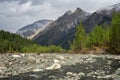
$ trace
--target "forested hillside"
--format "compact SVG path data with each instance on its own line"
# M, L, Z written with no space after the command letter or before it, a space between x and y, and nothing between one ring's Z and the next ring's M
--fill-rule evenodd
M42 52L62 52L63 50L61 47L57 46L52 46L52 45L47 47L43 46L41 46L31 41L21 37L21 36L8 32L6 32L2 30L0 32L0 52L16 52L14 53L19 52L31 52L29 53L34 52L39 52L37 53Z

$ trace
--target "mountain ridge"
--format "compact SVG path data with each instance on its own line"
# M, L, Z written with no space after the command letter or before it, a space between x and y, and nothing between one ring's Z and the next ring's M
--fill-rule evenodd
M87 33L91 32L96 25L102 25L104 27L106 25L110 25L111 23L112 18L112 14L114 11L114 10L118 12L120 12L119 7L120 7L120 3L118 4L117 4L110 6L110 7L97 10L94 12L93 13L89 13L79 8L75 8L77 9L73 12L70 10L69 10L64 14L60 17L45 27L42 31L37 33L32 39L34 41L40 44L41 45L57 45L61 46L66 49L69 49L70 47L70 43L68 42L72 42L75 36L75 33L77 25L81 22L83 23L83 25L85 28L86 33Z
M73 12L71 14L71 11L67 11L64 15L60 17L51 24L39 34L38 33L37 37L35 37L32 39L36 42L40 43L42 45L58 45L63 46L65 44L69 45L69 44L68 42L66 43L66 39L64 43L63 40L63 39L67 38L65 37L70 35L69 34L73 33L75 29L75 28L79 23L79 22L83 21L88 17L89 13L86 12L79 8L78 8ZM67 45L66 47L68 47ZM68 38L67 40L68 41Z
M49 20L45 19L44 20L40 20L33 23L25 26L21 28L18 30L17 30L16 34L18 34L25 38L32 39L30 38L34 37L35 34L38 33L44 29L49 23L53 22L53 20Z

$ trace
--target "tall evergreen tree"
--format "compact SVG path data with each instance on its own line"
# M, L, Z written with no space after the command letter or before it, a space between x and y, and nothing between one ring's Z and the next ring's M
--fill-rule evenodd
M99 46L103 44L104 42L104 38L105 34L104 30L102 26L96 26L93 31L89 34L89 39L88 44L91 46Z
M84 27L83 26L81 22L77 27L76 29L75 38L73 42L73 49L76 53L77 52L81 50L85 47L86 40L86 36Z
M112 49L118 52L120 52L120 13L114 13L113 15L112 22L112 26L110 39L111 47Z

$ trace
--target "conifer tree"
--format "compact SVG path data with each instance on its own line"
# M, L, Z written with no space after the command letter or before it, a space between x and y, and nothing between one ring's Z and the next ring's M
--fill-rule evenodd
M110 40L111 48L116 51L119 52L120 52L120 13L114 13L113 15L112 22L112 26Z
M76 53L77 50L77 52L81 50L85 47L86 43L85 45L86 41L84 40L86 40L86 36L84 28L81 22L76 29L75 38L73 42L73 49Z

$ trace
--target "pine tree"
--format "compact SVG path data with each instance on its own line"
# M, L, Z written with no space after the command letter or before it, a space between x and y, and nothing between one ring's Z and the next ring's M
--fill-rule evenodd
M120 13L115 13L113 14L112 23L112 27L110 39L111 49L116 50L114 51L120 52Z
M88 45L92 47L93 46L99 46L103 44L104 42L104 38L105 34L104 30L102 26L96 26L93 31L89 34L89 42L86 44L90 44Z
M75 38L73 42L73 49L76 53L77 52L81 50L85 47L86 43L86 36L84 28L81 22L80 25L78 25L76 29Z

